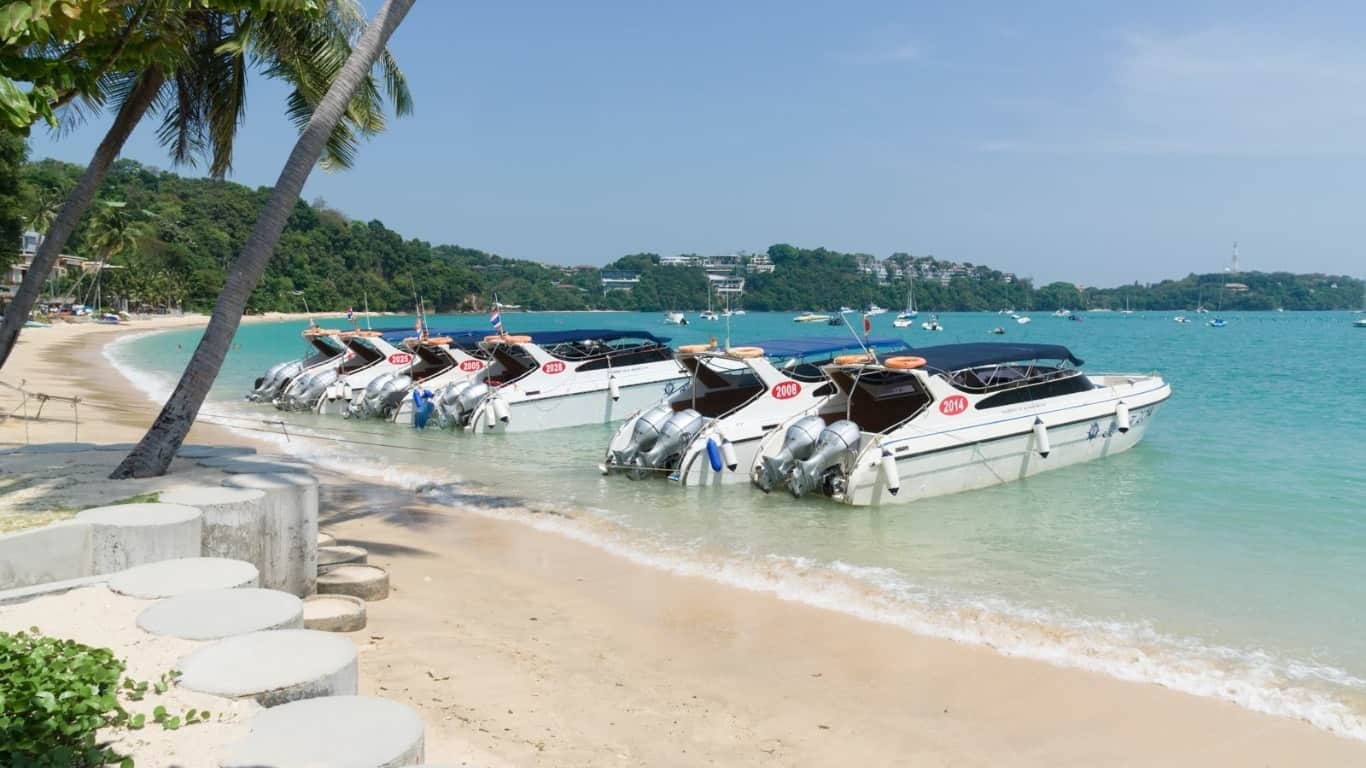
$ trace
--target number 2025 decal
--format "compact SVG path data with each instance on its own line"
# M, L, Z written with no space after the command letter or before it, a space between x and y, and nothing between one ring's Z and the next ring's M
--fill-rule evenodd
M414 357L408 353L396 352L388 356L388 362L394 365L405 365L411 363Z

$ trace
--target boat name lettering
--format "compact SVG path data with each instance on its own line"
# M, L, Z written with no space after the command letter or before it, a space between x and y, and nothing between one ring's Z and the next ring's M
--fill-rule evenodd
M484 363L479 360L472 359L461 362L460 369L465 372L475 372L480 370L484 367Z
M387 359L390 364L397 365L407 365L413 361L413 357L411 354L402 352L396 352L390 355L389 355Z
M795 381L786 381L775 384L771 390L771 394L775 399L782 400L790 399L799 395L801 391L801 384Z
M553 360L546 363L542 366L542 371L547 374L558 374L564 371L566 367L564 362L556 360Z
M954 416L959 415L967 410L968 405L968 401L966 397L961 395L952 395L942 400L939 405L939 409L942 414L950 416Z

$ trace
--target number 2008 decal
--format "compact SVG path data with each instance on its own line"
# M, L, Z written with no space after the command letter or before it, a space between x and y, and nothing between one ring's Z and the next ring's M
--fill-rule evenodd
M465 360L460 365L460 369L465 372L473 372L481 370L484 366L483 362L478 360Z
M775 399L782 400L793 398L800 394L801 390L801 385L797 382L791 381L776 383L771 390L771 394Z

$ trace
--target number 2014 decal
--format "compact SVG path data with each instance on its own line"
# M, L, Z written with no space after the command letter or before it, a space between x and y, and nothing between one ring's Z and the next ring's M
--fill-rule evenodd
M558 374L564 371L566 367L564 362L555 360L545 363L541 368L542 371L547 374Z
M771 390L771 394L775 399L782 400L790 399L799 395L801 391L801 386L798 382L792 381L786 381L774 385Z
M961 395L953 395L942 400L939 405L939 409L942 414L950 416L954 416L959 415L967 410L968 404L967 398Z

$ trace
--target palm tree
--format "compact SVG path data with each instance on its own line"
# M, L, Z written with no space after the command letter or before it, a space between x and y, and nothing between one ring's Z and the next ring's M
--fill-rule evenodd
M231 269L204 333L175 389L144 437L112 473L111 478L147 477L163 475L185 439L221 367L240 322L250 294L258 284L274 252L289 215L313 166L317 164L354 96L415 0L386 0L318 104L293 149L244 248Z
M288 108L291 118L313 109L351 51L351 44L364 19L355 0L329 0L321 13L294 10L231 12L209 9L162 15L145 13L145 5L129 12L146 25L158 25L162 37L178 40L179 60L174 67L159 64L137 73L113 73L104 78L107 92L67 106L79 119L80 109L98 109L107 97L120 104L115 120L82 176L55 217L0 327L0 368L4 365L45 281L127 137L149 110L163 117L158 136L176 163L192 163L197 156L209 155L211 175L220 179L231 167L233 140L244 113L247 71L252 62L259 64L268 76L282 78L293 85ZM327 141L322 160L328 167L346 167L354 155L358 138L384 130L381 88L369 71ZM411 112L412 102L405 80L392 55L385 51L377 62L385 89L399 116Z

